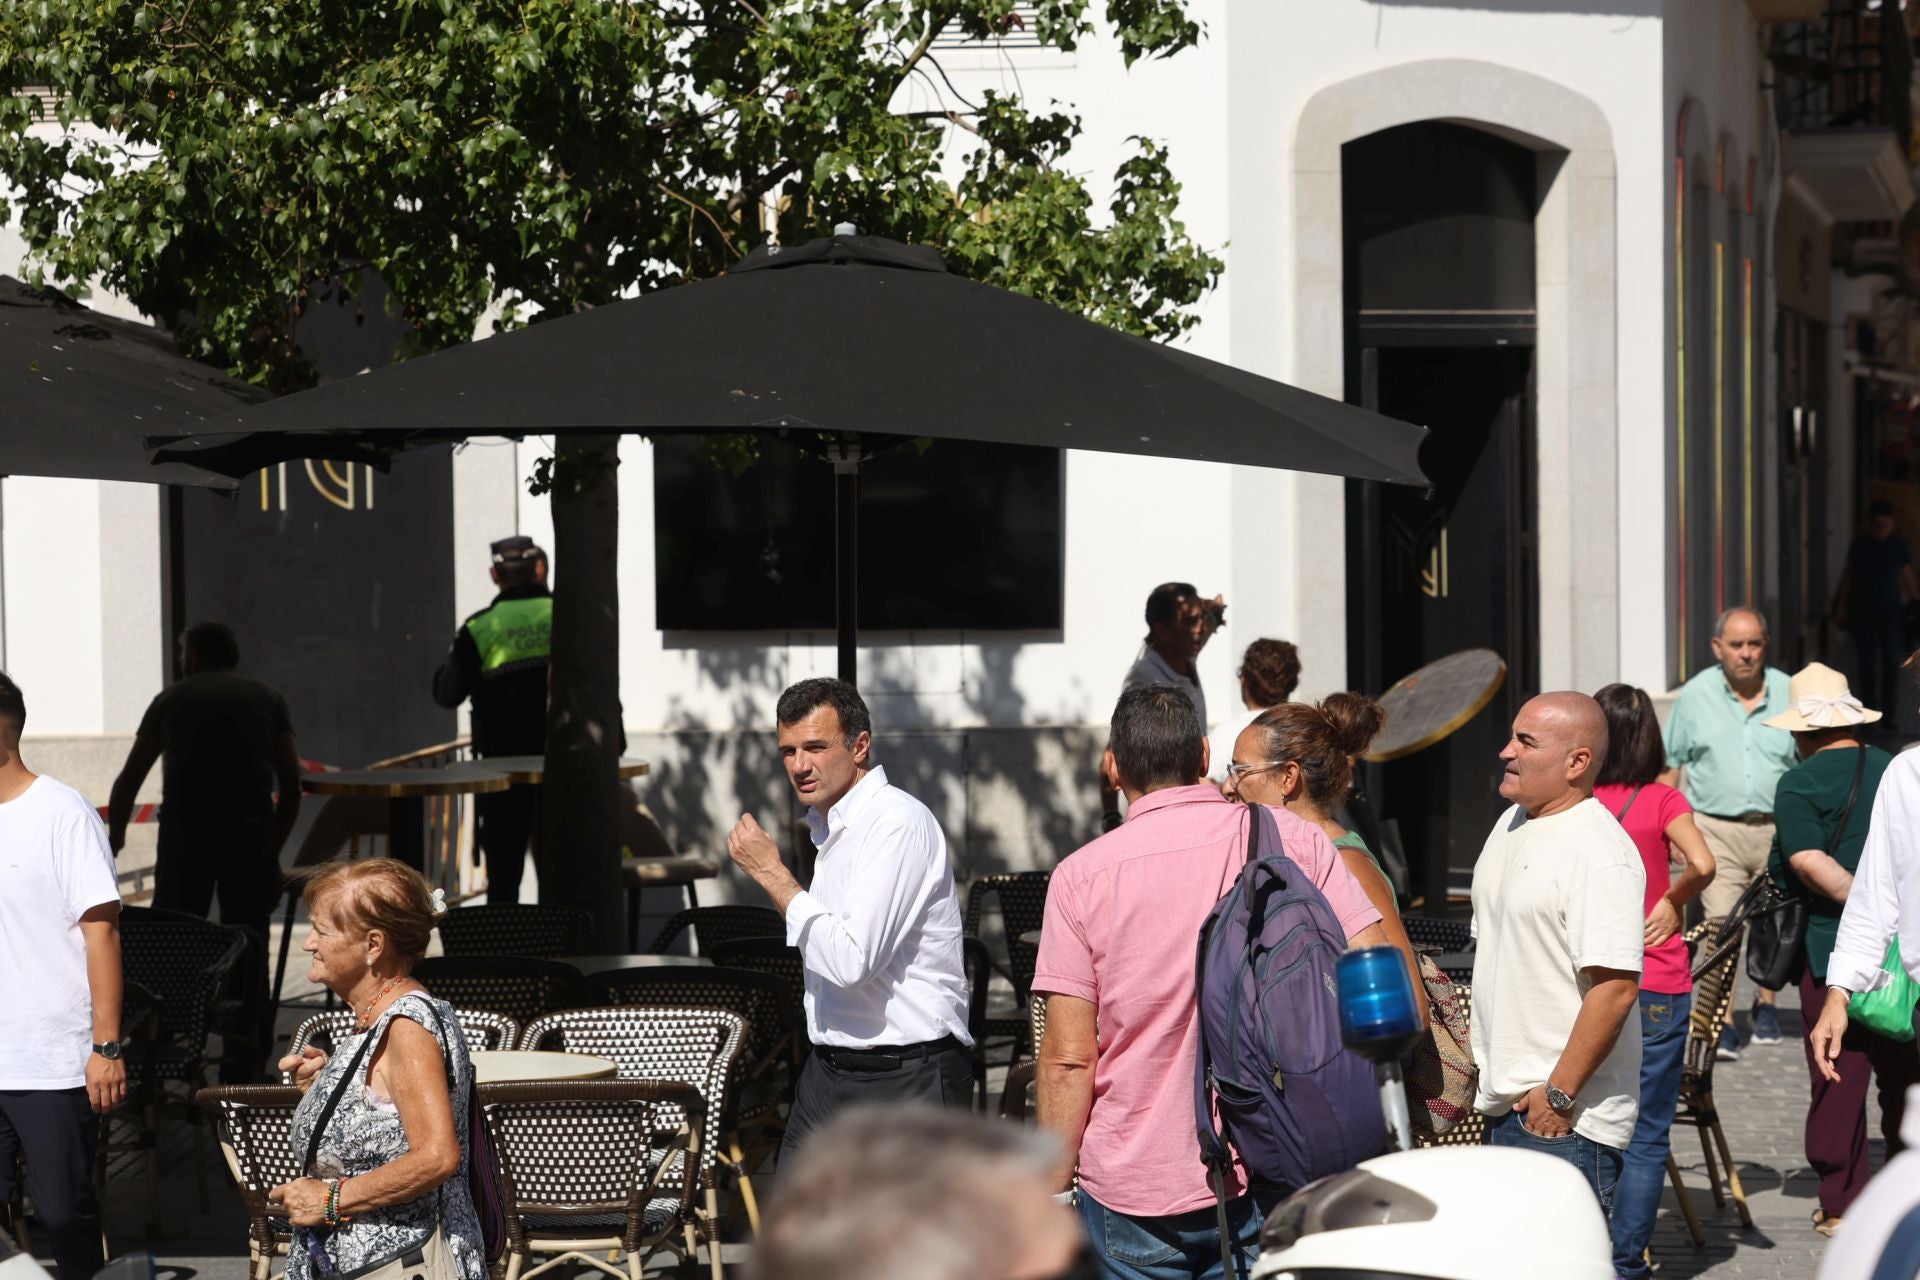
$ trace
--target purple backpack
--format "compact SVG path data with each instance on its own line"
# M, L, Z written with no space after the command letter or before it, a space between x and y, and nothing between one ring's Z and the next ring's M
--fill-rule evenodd
M1345 932L1323 894L1284 852L1277 824L1266 806L1249 805L1248 857L1237 881L1213 910L1200 932L1196 976L1198 1045L1194 1107L1201 1150L1222 1197L1231 1140L1250 1179L1291 1192L1385 1151L1387 1136L1372 1064L1342 1044L1335 963L1347 948ZM1212 1113L1215 1102L1224 1134L1216 1128Z

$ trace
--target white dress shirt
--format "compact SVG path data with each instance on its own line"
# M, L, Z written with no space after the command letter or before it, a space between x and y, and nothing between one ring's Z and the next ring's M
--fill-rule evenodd
M964 1044L972 1044L967 1027L968 990L962 956L962 922L944 835L928 807L888 783L884 768L874 767L824 817L810 807L806 816L817 852L813 885L792 898L786 911L787 941L802 951L805 969L805 1007L809 1036L814 1043L847 1048L913 1045L952 1035Z
M1876 989L1888 979L1881 968L1888 945L1898 934L1902 963L1908 974L1920 982L1920 754L1910 750L1898 755L1884 773L1873 805L1870 827L1842 915L1825 982L1856 993Z

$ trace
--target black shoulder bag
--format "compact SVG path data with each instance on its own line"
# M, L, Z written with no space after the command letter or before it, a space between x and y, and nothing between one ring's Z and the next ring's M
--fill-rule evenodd
M1760 874L1739 899L1729 917L1727 932L1744 922L1748 929L1746 966L1748 975L1758 986L1777 991L1797 979L1805 957L1805 943L1810 903L1805 893L1786 894L1775 884L1770 873ZM1863 778L1867 749L1864 745L1856 750L1856 767L1850 792L1824 850L1831 858L1842 839L1856 804Z

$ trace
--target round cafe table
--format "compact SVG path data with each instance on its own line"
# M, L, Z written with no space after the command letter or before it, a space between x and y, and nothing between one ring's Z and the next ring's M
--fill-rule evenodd
M607 954L561 957L559 962L575 967L585 976L627 969L640 968L712 967L714 963L710 958L702 956L645 954Z
M474 763L489 771L504 774L514 785L538 785L543 783L546 762L544 756L535 755L517 756L491 756L478 758ZM650 767L647 761L633 757L622 757L616 763L618 778L627 780L647 775Z
M389 848L392 856L417 870L424 870L426 798L504 792L513 784L506 775L468 761L439 767L371 769L305 774L302 779L303 790L318 795L388 799L389 803Z
M609 1059L592 1055L550 1051L476 1050L470 1054L477 1083L501 1083L525 1081L558 1081L608 1079L617 1075L617 1064Z
M1023 943L1037 948L1040 943L1042 931L1038 930L1033 930L1019 934L1019 940Z

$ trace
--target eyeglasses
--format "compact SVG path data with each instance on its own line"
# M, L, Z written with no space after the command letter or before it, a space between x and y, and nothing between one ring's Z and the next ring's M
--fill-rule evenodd
M1284 760L1252 763L1231 762L1226 769L1229 780L1237 784L1250 774L1283 767L1291 761Z

